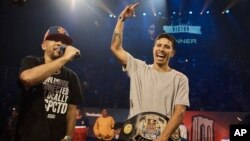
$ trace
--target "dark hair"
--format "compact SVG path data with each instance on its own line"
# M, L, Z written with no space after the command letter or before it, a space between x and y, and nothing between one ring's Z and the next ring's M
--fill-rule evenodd
M104 110L104 109L108 111L108 108L106 107L102 107L101 106L100 111Z
M173 46L173 50L176 50L175 46L177 42L176 41L175 37L169 34L165 33L162 33L156 37L155 42L156 44L156 41L162 38L166 38L171 41Z

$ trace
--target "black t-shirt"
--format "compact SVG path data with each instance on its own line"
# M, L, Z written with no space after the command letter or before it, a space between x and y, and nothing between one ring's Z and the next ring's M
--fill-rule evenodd
M69 104L75 105L79 105L83 102L79 80L77 76L73 71L66 67L63 67L59 72L54 74L41 83L35 86L27 88L23 86L19 80L19 84L22 89L22 95L20 109L19 119L17 133L17 141L59 141L65 136L66 132L66 115ZM35 67L39 65L44 64L44 58L42 58L31 56L27 56L22 60L20 68L19 75L25 70Z

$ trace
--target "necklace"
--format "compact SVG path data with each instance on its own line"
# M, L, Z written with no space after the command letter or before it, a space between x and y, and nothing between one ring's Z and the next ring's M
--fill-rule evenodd
M61 70L57 70L54 74L60 74Z

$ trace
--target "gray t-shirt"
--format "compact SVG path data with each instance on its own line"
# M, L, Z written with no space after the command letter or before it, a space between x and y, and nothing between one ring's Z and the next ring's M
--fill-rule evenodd
M130 78L130 106L129 119L133 116L142 112L157 112L165 115L170 118L174 111L174 105L178 104L185 105L189 107L189 89L188 78L183 74L173 69L169 72L159 72L154 69L152 65L148 65L143 61L139 60L128 54L128 59L126 68L122 68L127 73Z

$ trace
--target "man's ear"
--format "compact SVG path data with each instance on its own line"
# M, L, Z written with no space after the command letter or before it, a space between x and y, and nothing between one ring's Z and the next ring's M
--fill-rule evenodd
M175 57L174 56L176 52L174 49L173 52L171 56L171 57Z
M42 50L45 50L46 49L45 45L46 47L45 42L44 40L41 44Z

